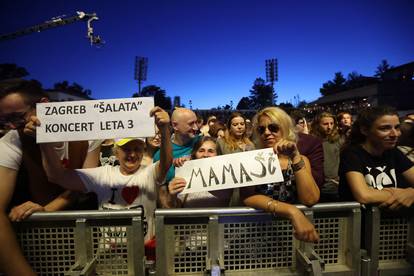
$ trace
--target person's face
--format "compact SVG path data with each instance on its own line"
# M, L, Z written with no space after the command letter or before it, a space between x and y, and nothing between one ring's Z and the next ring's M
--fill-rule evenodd
M189 138L192 138L196 136L198 131L197 120L196 115L192 112L186 112L182 114L182 116L176 121L175 128L175 132L180 135L185 136Z
M216 145L213 141L205 141L197 151L195 154L196 159L206 158L210 157L217 156Z
M208 122L208 126L211 127L215 124L217 120L216 119L212 119Z
M26 104L23 98L20 94L16 93L12 93L0 100L0 128L8 130L11 129L23 129L27 121L29 120L30 116L35 114L35 109L29 105Z
M395 147L399 137L401 135L400 124L398 116L394 115L384 115L376 120L370 128L365 134L367 135L367 142L371 144L372 147L385 150L391 149Z
M153 147L155 148L159 148L161 144L161 134L158 128L156 128L155 136L153 137L149 137L148 140L148 144Z
M300 120L299 118L296 124L296 128L298 132L303 132L305 128L306 123L304 118L301 118Z
M341 121L340 121L343 126L351 126L352 122L352 118L350 114L344 114L341 119Z
M334 119L331 117L323 117L320 122L319 124L323 131L324 131L325 135L330 135L332 132L334 128Z
M217 138L224 138L225 134L223 129L220 129L217 133Z
M118 160L119 160L121 172L125 174L131 174L135 173L138 169L142 160L144 151L144 143L141 141L133 140L120 147L117 147L115 154Z
M242 137L245 132L245 120L241 117L235 117L231 120L230 129L230 133L234 136L238 138Z
M257 131L260 136L261 141L263 145L265 148L272 147L283 138L283 136L282 131L278 124L274 123L268 116L264 115L259 118L258 122Z

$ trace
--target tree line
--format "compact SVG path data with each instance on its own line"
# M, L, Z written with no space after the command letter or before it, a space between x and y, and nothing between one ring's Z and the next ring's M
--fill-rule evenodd
M320 92L322 96L331 95L346 90L366 85L377 82L383 78L385 72L393 67L388 64L387 60L382 60L376 69L374 77L365 77L355 71L348 74L346 79L342 72L336 72L333 79L323 83ZM255 79L249 92L249 96L245 96L241 98L236 107L237 110L257 110L267 106L275 106L278 98L274 88L271 84L265 82L261 77ZM142 88L141 94L135 93L131 96L135 97L142 96L147 97L149 96L154 97L155 104L167 110L171 110L173 106L171 99L167 94L165 90L155 85L149 85ZM12 78L21 78L29 75L26 69L15 64L0 64L0 80ZM90 89L85 89L79 84L75 82L71 84L67 81L62 81L54 84L54 90L67 92L76 95L85 96L89 97L92 93ZM279 106L290 109L294 107L290 102L280 103ZM233 109L232 105L226 104L212 109ZM307 101L298 101L297 107L305 106Z

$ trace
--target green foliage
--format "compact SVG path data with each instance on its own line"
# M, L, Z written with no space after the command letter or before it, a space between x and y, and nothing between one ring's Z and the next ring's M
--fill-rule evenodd
M141 96L146 97L154 97L154 104L164 109L165 110L170 110L172 109L172 105L171 98L167 96L166 95L166 91L157 86L153 85L142 87ZM138 97L138 93L134 93L132 97Z
M246 110L250 109L251 102L249 98L250 97L242 97L239 102L236 108L238 110Z
M250 109L257 109L255 110L261 109L268 106L274 106L276 101L277 96L276 95L274 89L271 85L266 84L264 80L260 78L257 78L254 83L251 90L250 91Z
M10 79L17 78L22 78L29 75L29 74L25 68L17 66L16 64L4 63L5 64L0 64L0 80Z
M391 67L386 59L382 60L381 63L377 66L377 70L375 71L375 75L373 76L377 77L381 79L383 79L384 73L388 70L394 67L392 65Z
M55 83L54 86L54 90L56 90L68 93L75 95L86 96L90 96L92 93L90 89L85 89L79 84L75 82L72 83L72 85L69 85L69 82L65 80L65 81Z

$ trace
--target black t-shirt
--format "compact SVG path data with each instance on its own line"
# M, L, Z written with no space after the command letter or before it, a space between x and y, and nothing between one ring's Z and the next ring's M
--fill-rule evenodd
M409 159L396 148L386 151L380 156L373 156L366 151L359 145L351 145L342 151L340 157L339 175L340 177L339 191L340 199L346 201L355 200L346 179L345 175L347 172L354 171L362 173L364 175L367 185L379 190L383 188L390 188L394 187L403 188L411 187L410 186L402 175L402 173L411 168L413 164Z

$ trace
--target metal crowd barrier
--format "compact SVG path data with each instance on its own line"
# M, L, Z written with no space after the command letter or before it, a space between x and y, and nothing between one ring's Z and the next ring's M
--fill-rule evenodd
M127 210L113 211L69 211L37 213L33 214L28 220L14 224L16 234L26 258L38 275L96 275L145 275L145 267L144 240L142 210Z
M365 211L365 244L363 247L365 248L362 260L362 275L414 275L414 207L406 210L403 214L399 213L380 212L379 207L368 207Z
M292 234L292 226L288 220L249 208L158 209L155 214L157 247L156 254L156 271L145 271L144 238L144 223L141 210L99 211L70 211L34 214L28 220L14 224L17 236L28 261L39 275L142 275L155 273L160 276L179 275L280 275L414 275L414 222L412 208L410 217L398 217L381 214L376 206L366 210L365 231L361 237L361 209L359 203L351 202L317 204L310 209L302 205L297 205L315 225L320 235L320 242L316 244L301 242L295 239ZM366 246L361 251L361 238Z
M309 209L302 205L297 205L309 219L313 220L321 236L320 242L316 245L299 241L294 238L291 224L289 220L274 216L249 208L226 208L218 209L214 208L196 209L162 209L156 210L157 263L156 267L157 275L205 275L206 272L212 275L219 275L223 272L227 275L299 275L303 274L316 275L359 275L360 269L360 203L348 202L346 203L318 204Z

